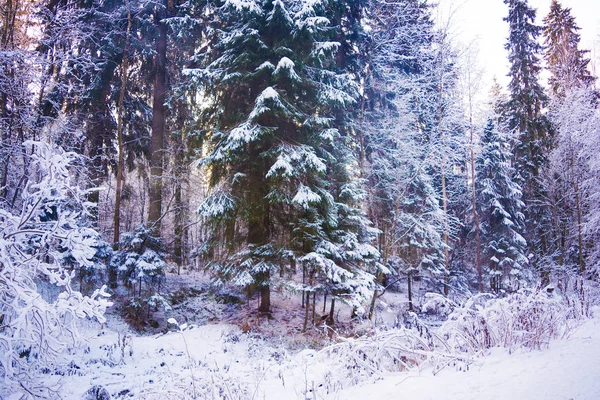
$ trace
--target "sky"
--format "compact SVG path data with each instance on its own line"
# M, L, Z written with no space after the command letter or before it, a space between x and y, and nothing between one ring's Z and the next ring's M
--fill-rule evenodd
M507 54L504 48L508 34L508 24L502 19L508 14L508 8L502 0L439 0L438 21L450 21L450 29L452 36L471 51L475 51L478 66L482 71L483 87L490 87L494 75L504 87L508 82L508 67ZM600 74L600 0L560 0L561 5L572 9L572 14L580 28L581 40L580 48L590 50L590 57L595 62L596 72ZM529 0L529 5L537 10L537 23L541 25L543 19L549 11L551 0Z

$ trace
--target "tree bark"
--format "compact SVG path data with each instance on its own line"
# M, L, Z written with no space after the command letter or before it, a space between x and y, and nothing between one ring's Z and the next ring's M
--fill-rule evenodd
M308 324L309 313L310 307L310 297L308 292L306 292L305 312L305 313L302 332L306 332ZM303 293L303 300L304 298L304 291Z
M164 133L166 113L165 104L167 88L166 85L166 77L167 73L166 64L167 36L167 27L162 19L163 17L163 12L157 11L154 16L158 32L155 44L156 53L154 71L153 109L151 139L150 180L149 200L148 221L155 236L160 236L161 230L162 206L162 179L164 163L164 147L165 137Z
M185 183L185 176L187 176L185 150L182 135L175 135L175 166L174 170L175 174L175 188L174 199L175 205L174 228L174 246L173 250L174 260L177 265L177 271L179 275L181 267L184 263L184 258L186 238L186 230L185 225L187 208L183 198L183 186Z
M445 270L444 295L448 297L449 289L449 233L448 210L447 192L446 183L446 174L445 167L447 162L445 144L445 137L442 125L444 120L443 103L443 98L445 90L444 81L444 45L443 41L440 45L440 64L439 66L440 74L438 108L438 129L442 153L441 168L442 199L444 215L444 224L443 239L445 246L444 250L445 262Z
M409 270L407 275L408 287L408 297L409 311L413 311L413 299L412 280L412 270Z
M127 82L128 66L128 57L130 40L131 22L131 15L129 1L126 0L127 14L128 21L126 33L125 44L123 52L121 84L117 113L117 139L118 153L117 176L115 196L115 205L113 221L114 228L113 237L113 245L116 249L120 238L120 223L121 205L122 191L124 179L124 156L123 133L123 122L122 113Z
M579 252L578 250L579 273L583 279L585 271L585 264L583 254L583 244L582 221L582 214L580 197L579 188L575 176L573 184L574 186L576 204L577 220L578 242Z
M270 272L266 270L261 277L262 283L260 287L260 297L261 299L259 308L259 312L266 313L270 313L270 285L269 287Z
M469 100L470 114L469 118L470 138L470 159L471 175L472 197L472 209L476 232L476 265L478 276L479 293L483 293L483 278L481 260L481 250L480 227L479 215L477 211L477 202L476 181L475 166L474 143L474 134L472 118L472 104L471 95L469 92Z
M332 328L334 327L334 322L335 302L335 298L334 296L331 300L331 305L329 315L327 319L327 325Z

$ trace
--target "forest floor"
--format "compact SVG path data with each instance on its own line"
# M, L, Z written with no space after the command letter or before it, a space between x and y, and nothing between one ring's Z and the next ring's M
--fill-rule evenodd
M169 278L169 290L186 294L170 313L160 313L156 318L163 332L135 333L113 309L103 327L89 323L83 331L88 341L88 347L72 352L72 361L62 374L49 378L47 383L59 384L58 394L67 399L95 400L99 397L86 397L86 391L93 387L102 387L115 399L277 399L342 399L461 399L539 399L592 400L600 397L600 317L586 320L564 338L551 341L546 350L514 350L511 355L507 349L494 348L467 362L452 363L439 372L429 364L415 366L393 373L366 373L364 369L350 369L347 361L324 349L341 342L355 340L347 337L349 333L374 333L374 327L366 323L354 325L349 321L349 310L340 307L340 329L331 340L325 329L317 327L308 334L301 334L304 310L299 306L297 297L287 294L285 290L273 292L274 313L271 319L257 317L254 303L232 301L229 293L205 293L206 281L200 276L173 276ZM381 324L391 323L394 313L403 306L403 294L392 293L384 299L388 304L379 308ZM182 329L163 333L167 317L176 319ZM595 314L600 316L600 308L594 308Z

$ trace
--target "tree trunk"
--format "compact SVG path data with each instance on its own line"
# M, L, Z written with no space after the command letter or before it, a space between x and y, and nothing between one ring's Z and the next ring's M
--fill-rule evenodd
M442 200L444 216L444 221L443 240L445 245L444 249L445 267L444 295L448 297L449 291L449 233L448 210L448 206L446 182L446 175L445 166L447 161L445 153L445 139L442 127L443 117L443 110L441 105L443 93L443 77L440 86L440 100L438 127L440 136L442 152L443 152L441 167Z
M308 292L306 292L306 296L305 295L304 297L304 291L303 294L303 299L306 297L305 307L305 314L304 319L302 333L306 332L308 324L309 315L310 305L310 297Z
M476 234L476 265L478 276L479 293L483 293L483 278L481 260L481 250L480 227L479 215L477 211L477 203L476 180L475 168L474 143L474 135L472 121L472 116L470 116L470 155L472 196L472 204L473 216L475 224Z
M164 147L165 137L164 133L166 113L165 106L166 94L167 90L166 83L166 77L167 73L166 64L167 34L167 27L162 19L162 12L156 12L154 16L157 27L158 33L155 44L156 53L154 71L153 108L151 141L150 180L148 221L151 225L153 234L158 237L161 232L162 204L162 181L164 158Z
M392 238L387 236L385 227L382 234L383 238L383 265L387 266L391 249ZM372 320L377 299L379 297L379 293L378 289L375 289L373 295L369 308L368 319ZM382 273L378 272L376 275L375 283L377 284L380 282ZM395 210L398 211L398 205ZM392 230L395 226L394 222Z
M185 150L182 135L175 135L175 164L174 173L175 185L174 202L175 206L174 225L174 245L173 250L174 260L177 265L177 273L180 274L181 267L184 263L184 258L186 238L186 230L185 225L186 221L187 209L183 199L183 186L185 183L185 176L187 176Z
M266 270L261 277L262 283L260 287L260 301L259 312L266 313L270 313L270 285L269 287L270 272Z
M302 284L305 285L306 283L306 268L303 262L302 267ZM302 295L301 306L303 309L305 306L305 293L307 293L303 290L301 294Z
M121 205L122 191L124 179L124 156L123 133L123 122L122 113L127 82L128 66L129 40L131 28L131 17L129 1L126 1L128 23L127 28L122 63L122 68L121 85L117 113L117 139L118 153L117 176L115 196L115 205L113 221L114 230L113 235L113 246L117 248L120 237L120 223Z
M316 291L313 292L312 301L312 317L313 325L317 324L316 323Z
M334 327L334 322L335 302L335 298L334 296L331 300L331 305L329 315L327 319L327 325L332 328Z
M408 297L409 311L413 311L413 300L412 281L412 272L410 269L407 276L408 292Z

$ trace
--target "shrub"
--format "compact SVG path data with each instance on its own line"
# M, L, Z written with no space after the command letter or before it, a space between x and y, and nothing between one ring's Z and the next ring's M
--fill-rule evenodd
M0 208L0 397L10 394L19 398L38 397L46 398L53 397L50 388L40 383L40 373L51 373L67 363L65 355L80 343L76 321L82 318L91 318L103 323L105 309L111 304L104 299L108 296L104 287L88 297L73 289L71 285L72 275L63 263L64 255L68 253L77 268L87 268L93 264L92 259L96 252L94 248L98 234L86 226L85 220L88 213L85 193L73 183L69 168L77 156L41 142L26 142L27 146L35 150L31 158L31 170L37 172L30 176L21 198L21 210L14 212ZM46 282L60 291L54 300L45 299L40 293L37 282Z

